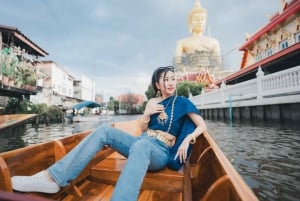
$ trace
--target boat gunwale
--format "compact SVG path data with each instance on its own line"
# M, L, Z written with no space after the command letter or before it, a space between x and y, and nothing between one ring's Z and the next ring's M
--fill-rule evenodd
M229 190L233 190L238 197L242 200L258 200L247 184L245 182L229 161L225 155L218 146L208 132L204 132L197 140L200 144L201 142L203 147L197 149L202 149L198 153L196 150L196 154L201 154L197 156L201 159L200 155L204 152L212 152L215 160L220 164L218 164L222 169L221 176L217 178L213 178L213 183L210 184L202 196L205 197L210 190L214 183L223 176L226 175L230 184ZM83 138L91 133L92 129L83 131L70 136L63 137L58 139L47 142L41 143L34 145L29 146L6 152L0 153L0 158L6 160L11 157L17 157L16 154L23 152L27 152L34 149L34 147L41 146L51 146L52 143L55 147L58 141L58 145L63 151L59 150L59 157L61 157L65 154L64 151L67 152L70 151L68 142L77 143L75 138ZM191 180L196 179L191 177L191 166L195 165L193 164L188 161L187 166L182 173L182 169L178 170L184 175L185 182L192 184ZM132 126L134 124L138 124L138 120L132 120L130 121L116 122L111 125L117 128L120 126ZM142 131L138 127L134 128L133 127L129 127L130 133L138 133ZM183 194L184 197L188 197L183 200L191 200L192 193ZM90 165L89 170L99 162ZM88 179L88 177L84 176L83 179ZM72 144L72 147L77 146ZM14 170L9 170L10 172ZM189 172L184 171L188 170Z

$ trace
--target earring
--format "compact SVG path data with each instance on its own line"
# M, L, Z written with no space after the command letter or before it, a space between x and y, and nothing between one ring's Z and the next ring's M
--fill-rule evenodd
M161 97L161 92L159 88L156 94L156 97Z

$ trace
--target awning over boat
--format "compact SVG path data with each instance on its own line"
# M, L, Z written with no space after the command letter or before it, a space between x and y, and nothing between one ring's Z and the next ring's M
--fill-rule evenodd
M75 105L74 105L70 108L75 109L77 109L78 110L82 108L87 107L91 108L100 107L100 104L97 103L92 101L84 101L79 103Z

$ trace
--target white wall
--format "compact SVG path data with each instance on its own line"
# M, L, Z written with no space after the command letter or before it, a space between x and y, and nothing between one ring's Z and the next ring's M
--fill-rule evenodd
M91 79L87 77L82 75L81 78L81 99L86 100L90 100L95 101L95 84L92 79Z
M51 79L52 77L52 87L54 91L55 92L59 94L64 96L73 97L73 79L64 71L58 66L57 65L53 63L52 66Z

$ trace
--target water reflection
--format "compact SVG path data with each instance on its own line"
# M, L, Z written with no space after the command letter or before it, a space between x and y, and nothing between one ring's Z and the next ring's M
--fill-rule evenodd
M0 131L0 152L6 151L26 146L26 144L23 140L24 133L26 132L26 127L27 126L23 125L16 128L5 129Z
M213 137L222 150L255 193L259 198L261 200L298 200L298 196L300 192L300 131L277 126L275 125L271 127L267 126L259 127L248 125L234 124L229 128L227 124L220 122L212 122L208 121L209 127L209 132Z
M134 115L126 116L122 115L118 116L113 116L107 115L109 116L105 116L98 121L91 121L68 123L66 122L62 124L52 124L49 126L41 125L36 129L30 124L10 130L0 131L0 152L8 151L11 150L39 143L47 142L53 140L63 137L67 136L83 131L95 128L101 125L106 125L110 124L114 122L129 120L135 119L139 118L139 115Z
M298 199L298 195L300 195L300 129L292 129L278 125L261 125L257 126L248 124L234 124L230 127L227 123L221 122L214 122L206 119L208 126L208 130L219 146L245 180L247 184L251 187L260 200L272 201L281 200L293 201ZM105 118L98 122L82 122L70 124L55 124L48 127L41 125L39 129L37 130L28 125L24 130L23 134L12 134L6 135L0 134L0 152L15 148L52 140L96 127L105 124L111 124L112 122L138 118L140 116L115 116L112 118Z

